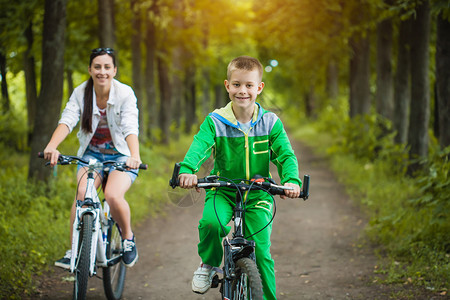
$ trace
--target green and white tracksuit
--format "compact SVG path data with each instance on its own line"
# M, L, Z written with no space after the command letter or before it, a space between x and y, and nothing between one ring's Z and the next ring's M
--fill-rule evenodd
M211 174L232 179L250 179L257 175L270 178L269 163L274 163L277 167L282 184L289 182L301 185L301 181L298 177L298 163L280 119L274 113L264 110L257 102L248 132L244 132L235 117L232 110L232 101L226 107L215 110L206 117L194 139L181 165L180 173L186 173L193 174L199 171L200 167L213 153L214 159L214 165ZM203 216L199 223L199 238L198 251L203 263L216 267L221 265L223 253L222 240L230 230L230 226L226 226L226 233L222 231L220 224L227 225L232 217L235 197L235 193L222 189L217 191L209 190L206 195ZM255 254L257 263L262 279L265 299L276 299L274 263L270 253L270 237L273 226L269 225L262 231L250 238L255 240L256 246ZM273 201L272 197L263 191L252 191L246 195L245 232L246 236L259 230L269 223L272 217ZM213 200L215 196L215 210Z

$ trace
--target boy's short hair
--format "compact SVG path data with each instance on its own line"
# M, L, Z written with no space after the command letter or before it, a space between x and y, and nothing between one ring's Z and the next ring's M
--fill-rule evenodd
M231 73L235 70L243 70L252 71L256 69L258 72L260 76L260 81L262 81L263 69L263 67L259 60L255 58L248 56L241 56L233 59L229 64L227 68L227 80L230 80L231 76Z

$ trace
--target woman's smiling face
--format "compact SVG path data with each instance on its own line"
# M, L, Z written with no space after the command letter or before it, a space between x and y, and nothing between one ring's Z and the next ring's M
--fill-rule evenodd
M92 61L91 65L89 68L89 72L94 82L94 86L107 86L111 85L112 80L115 76L117 72L117 68L114 64L112 57L107 54L103 54L105 55L100 55L95 57Z

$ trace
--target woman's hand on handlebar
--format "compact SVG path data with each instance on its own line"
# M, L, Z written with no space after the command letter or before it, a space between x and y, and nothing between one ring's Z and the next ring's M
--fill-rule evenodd
M58 161L59 155L60 157L60 152L55 148L47 146L44 150L43 152L44 154L44 159L48 160L50 164L52 167L56 165Z
M287 197L292 198L298 198L300 195L300 189L299 185L292 183L285 183L284 186L286 187L290 187L293 189L285 190L284 189L285 195L280 195L281 198L284 199Z
M196 188L197 192L201 191L200 190L197 186L198 180L197 182L197 177L195 174L191 174L183 173L178 176L179 185L180 187L185 189Z
M131 156L130 158L129 156L126 162L126 166L130 168L131 169L138 169L139 167L142 163L142 161L138 158Z

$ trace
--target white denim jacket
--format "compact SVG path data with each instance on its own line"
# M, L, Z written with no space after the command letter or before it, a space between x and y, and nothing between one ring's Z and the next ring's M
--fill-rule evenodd
M106 110L108 124L115 147L119 152L129 157L131 154L125 139L129 135L134 133L137 137L139 133L137 99L132 88L114 79L112 82ZM74 90L62 113L59 124L64 124L68 126L70 133L76 125L82 115L84 104L84 94L87 81L74 89ZM97 128L100 118L100 113L96 104L96 96L93 90L93 108L92 133L87 133L80 129L77 135L80 143L80 148L78 149L77 156L82 156L86 150Z

